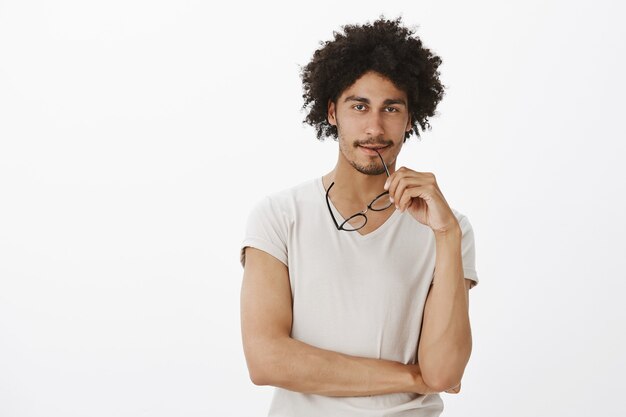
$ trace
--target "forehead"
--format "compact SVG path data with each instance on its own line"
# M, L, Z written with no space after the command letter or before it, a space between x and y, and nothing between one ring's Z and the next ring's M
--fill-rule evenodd
M356 96L366 98L372 101L399 100L407 101L407 96L406 92L400 89L390 80L377 72L369 71L364 74L360 77L351 85L343 91L338 100L342 101L349 96Z

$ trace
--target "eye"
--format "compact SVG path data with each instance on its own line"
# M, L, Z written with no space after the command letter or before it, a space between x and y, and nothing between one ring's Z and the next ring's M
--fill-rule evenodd
M363 104L356 104L352 107L359 111L361 111L365 110L365 105Z
M399 110L397 108L393 107L388 107L385 109L389 112L398 112Z

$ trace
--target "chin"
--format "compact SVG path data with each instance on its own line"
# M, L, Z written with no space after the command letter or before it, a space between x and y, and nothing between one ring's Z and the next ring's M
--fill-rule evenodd
M350 161L350 164L359 172L366 175L370 175L374 176L386 173L385 172L384 168L375 164L362 165L355 161Z

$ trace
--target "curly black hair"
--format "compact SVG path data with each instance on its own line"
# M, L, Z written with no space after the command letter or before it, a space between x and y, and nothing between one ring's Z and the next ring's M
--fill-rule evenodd
M417 36L412 36L415 31L402 26L401 17L389 21L382 16L378 20L362 25L342 25L343 33L333 32L334 40L319 43L323 46L314 52L313 59L301 70L304 103L302 108L309 111L303 123L307 123L316 128L318 141L330 136L336 141L338 136L337 127L327 121L328 100L336 101L342 93L367 71L375 71L392 81L396 87L406 92L408 99L408 107L412 123L412 129L405 133L405 142L413 132L419 137L418 125L423 130L430 129L429 118L433 116L437 105L443 97L445 87L440 81L438 67L443 61L424 46Z

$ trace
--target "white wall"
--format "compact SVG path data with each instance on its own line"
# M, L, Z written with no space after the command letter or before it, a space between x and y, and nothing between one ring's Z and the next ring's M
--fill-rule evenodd
M475 230L479 286L472 290L470 304L474 346L459 395L443 394L446 416L624 416L626 409L621 397L626 370L624 225L626 168L624 7L619 1L415 2L346 2L320 1L303 3L227 2L215 6L203 1L6 1L0 2L0 415L9 417L100 416L265 416L273 388L253 386L248 377L240 340L239 295L242 273L238 255L246 218L252 203L265 195L330 171L337 157L335 141L317 142L313 129L302 125L299 65L305 65L315 49L342 25L402 14L405 22L417 26L424 43L443 58L442 81L449 87L431 131L406 143L398 164L434 173L449 203L469 217Z

